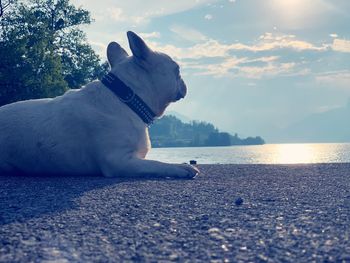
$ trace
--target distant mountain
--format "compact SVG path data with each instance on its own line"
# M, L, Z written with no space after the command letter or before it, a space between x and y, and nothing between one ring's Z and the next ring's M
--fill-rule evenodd
M278 137L281 141L296 142L350 142L350 100L348 106L344 107L327 111L322 113L313 114L302 120L292 125L281 131Z
M151 126L149 130L152 144L153 147L182 147L219 146L242 145L260 145L265 143L261 137L257 137L239 138L237 134L233 135L226 132L221 132L212 124L206 122L194 121L187 123L185 123L176 117L171 115L166 115Z
M175 111L168 111L164 114L168 116L170 116L168 115L174 116L178 119L182 121L184 123L190 123L191 121L192 120L188 117Z

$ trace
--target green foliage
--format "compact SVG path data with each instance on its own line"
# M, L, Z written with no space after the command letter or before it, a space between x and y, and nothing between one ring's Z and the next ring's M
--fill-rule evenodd
M1 61L0 70L0 105L2 105L20 100L56 96L64 92L67 88L66 84L61 73L61 61L58 55L54 53L52 47L47 40L49 36L46 29L38 25L35 29L30 26L35 20L33 16L28 16L25 24L23 23L16 26L11 25L5 26L8 30L2 32L0 44L0 57ZM26 30L30 34L23 35ZM25 10L18 10L21 12L25 12Z
M261 137L249 137L245 139L239 138L237 134L233 135L226 132L221 132L211 124L205 122L193 121L190 123L184 123L172 115L169 115L162 118L150 127L150 135L153 147L177 147L210 146L219 146L242 145L257 145L266 143Z
M86 42L86 35L79 29L80 25L92 23L89 12L80 8L76 8L66 0L30 0L24 3L14 1L7 13L0 21L0 105L20 100L47 97L53 97L61 94L69 88L78 88L90 81L102 76L107 70L107 64L100 65L100 60L98 56Z
M11 0L6 1L0 0L0 17L1 17L3 16L5 11L9 6L11 4Z

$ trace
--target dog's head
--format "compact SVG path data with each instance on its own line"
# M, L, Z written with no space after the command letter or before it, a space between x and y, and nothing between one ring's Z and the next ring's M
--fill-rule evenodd
M110 43L107 49L107 54L108 60L111 66L111 72L122 78L123 81L127 81L131 88L148 103L150 103L157 115L162 115L168 105L185 97L187 92L187 88L182 78L181 78L179 65L175 62L167 55L163 53L151 50L141 38L130 30L127 34L130 48L133 55L129 57L125 50L115 42Z

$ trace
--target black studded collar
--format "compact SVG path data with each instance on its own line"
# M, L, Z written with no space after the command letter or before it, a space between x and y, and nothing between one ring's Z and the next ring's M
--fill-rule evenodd
M129 87L116 76L110 72L104 76L101 80L101 82L115 94L118 98L132 109L144 122L148 127L155 121L156 115L142 99Z

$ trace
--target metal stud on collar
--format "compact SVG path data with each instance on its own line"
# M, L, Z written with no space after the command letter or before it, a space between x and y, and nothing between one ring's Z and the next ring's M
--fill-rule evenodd
M156 115L144 101L129 87L116 76L111 73L106 74L101 80L101 82L115 94L118 98L132 109L145 123L149 127L154 121Z

